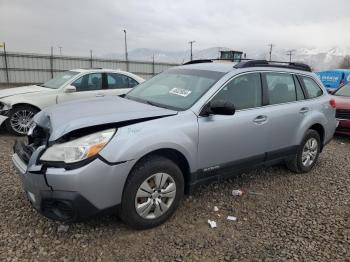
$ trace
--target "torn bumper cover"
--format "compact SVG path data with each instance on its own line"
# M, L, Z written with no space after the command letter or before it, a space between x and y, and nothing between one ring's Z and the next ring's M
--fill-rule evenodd
M6 115L0 115L0 127L8 118ZM2 113L1 111L0 114Z
M8 104L3 102L0 102L0 126L8 119L8 115L9 111L11 108L12 107Z
M23 187L29 200L33 207L45 216L51 219L68 222L79 221L102 212L113 211L120 204L124 185L126 178L134 163L130 161L116 165L111 165L97 158L85 166L71 170L67 170L64 168L55 168L41 165L37 160L46 147L43 146L38 148L33 152L24 142L18 141L14 147L14 153L12 159L14 165L22 181Z

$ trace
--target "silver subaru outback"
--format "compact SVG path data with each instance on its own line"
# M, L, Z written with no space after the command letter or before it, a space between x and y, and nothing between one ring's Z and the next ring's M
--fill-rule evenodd
M320 82L307 65L294 63L282 64L254 60L235 64L197 61L170 69L141 84L123 97L96 98L58 105L45 109L36 116L26 139L17 141L14 147L13 162L22 180L27 197L35 209L49 218L70 222L80 220L107 211L117 210L123 221L133 227L140 229L154 227L166 221L175 211L185 193L189 193L198 185L234 175L247 169L261 165L267 166L282 162L295 173L307 173L313 168L323 147L332 139L337 123L335 117L335 103Z

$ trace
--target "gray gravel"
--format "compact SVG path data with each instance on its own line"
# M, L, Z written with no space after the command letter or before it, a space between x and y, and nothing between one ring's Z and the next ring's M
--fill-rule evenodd
M122 224L116 215L105 216L82 223L69 225L51 221L45 218L32 209L23 192L18 178L15 174L10 162L11 147L15 139L0 130L0 175L1 181L0 200L0 261L7 261L91 261L242 261L255 261L259 260L270 261L292 260L309 261L350 261L350 138L337 137L325 149L316 168L311 173L304 175L296 175L288 171L282 166L265 169L259 169L227 181L201 188L191 196L186 198L176 214L165 224L157 228L145 231L135 231ZM240 188L247 193L240 197L231 197L231 190ZM214 229L208 228L207 219L216 220L218 227ZM226 221L228 215L237 216L237 221ZM213 211L214 206L219 208L218 212Z

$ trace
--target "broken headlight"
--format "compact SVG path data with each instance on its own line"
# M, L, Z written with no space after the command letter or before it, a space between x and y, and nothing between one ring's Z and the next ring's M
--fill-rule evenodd
M115 133L116 129L115 128L106 130L87 135L80 138L76 139L63 143L55 144L47 149L41 157L40 160L44 161L53 162L64 162L68 164L78 162L89 158L97 155L111 139Z

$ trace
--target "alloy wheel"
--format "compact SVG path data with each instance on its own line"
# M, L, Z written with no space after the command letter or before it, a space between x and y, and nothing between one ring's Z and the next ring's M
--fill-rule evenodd
M311 138L307 140L304 146L302 153L302 163L304 167L308 167L312 165L316 159L317 158L318 150L318 142L315 138Z
M135 208L137 212L142 218L149 219L155 219L163 215L171 206L176 196L176 185L174 179L169 175L165 173L156 173L149 177L142 183L137 191L135 199Z
M14 113L11 118L10 121L11 128L15 131L20 134L27 134L30 128L32 119L34 115L34 111L33 113L32 111L23 109L24 110L19 110Z

